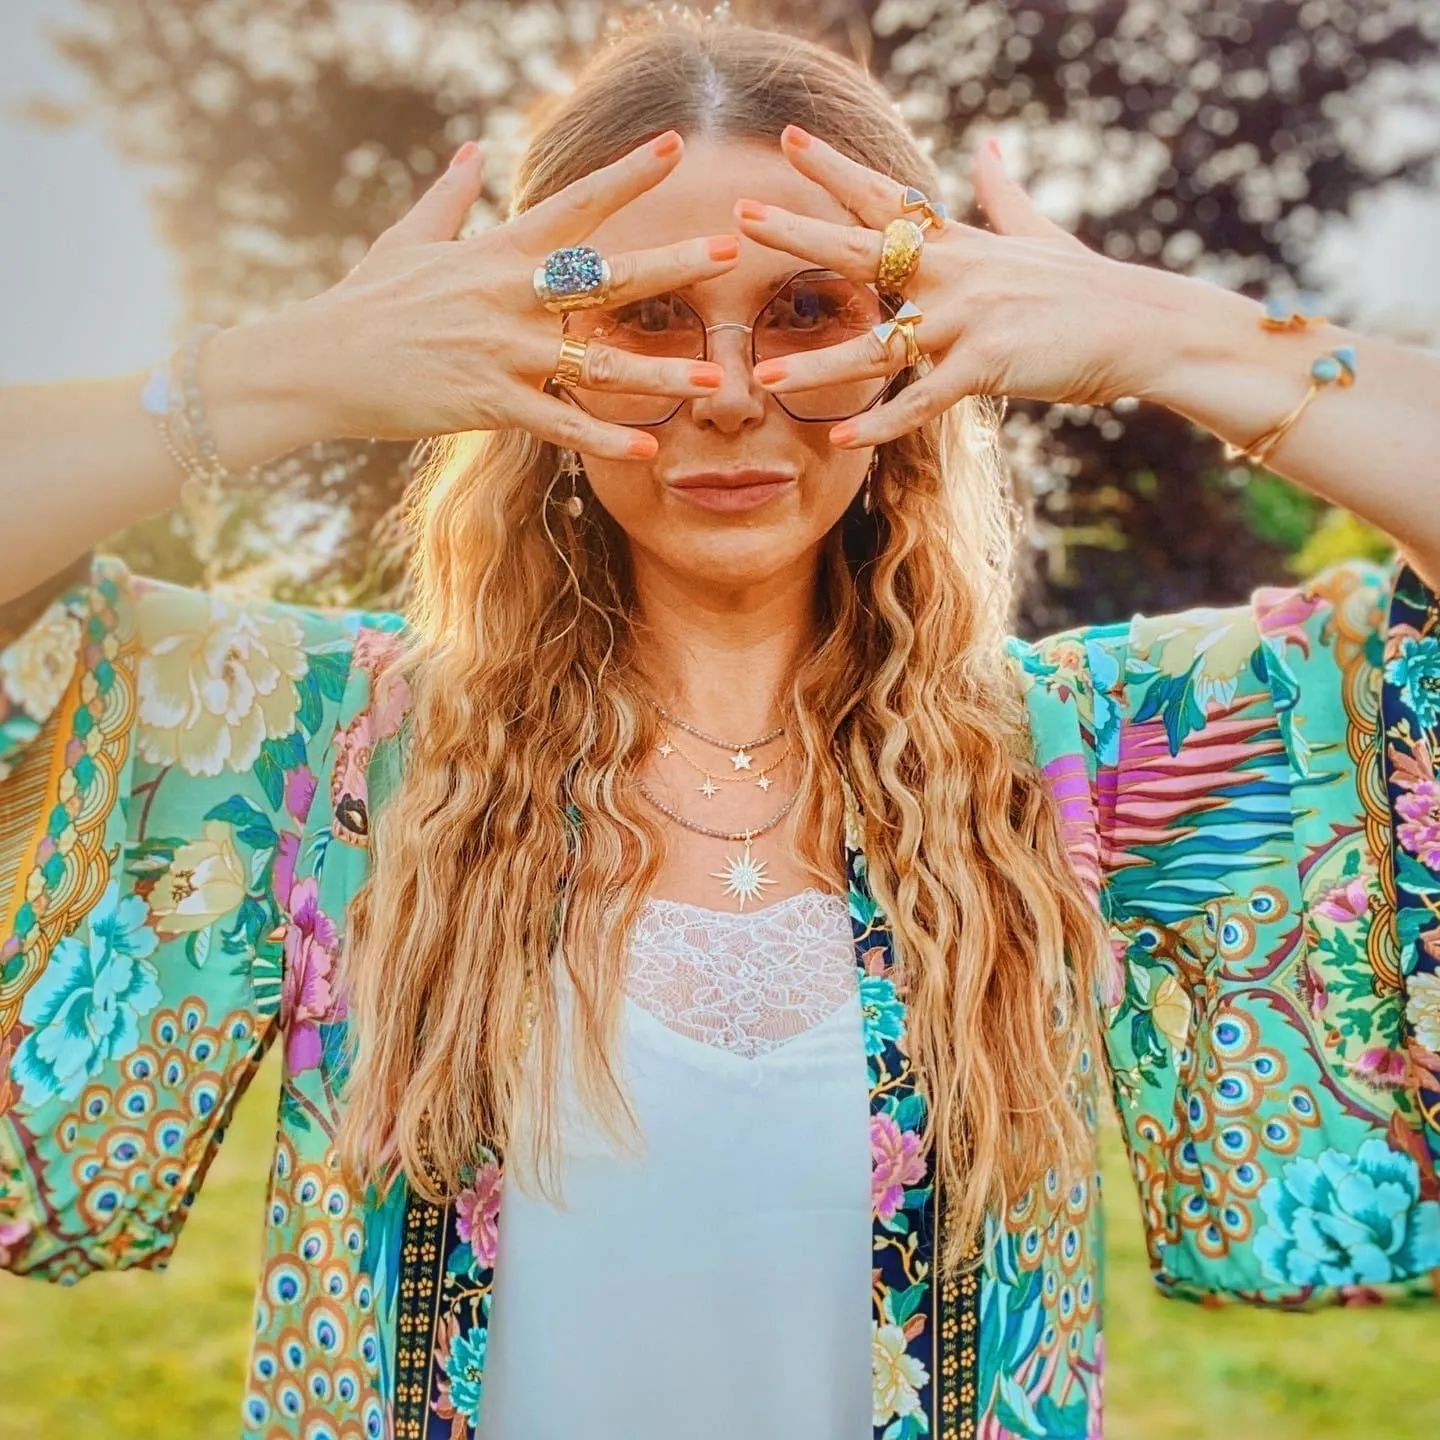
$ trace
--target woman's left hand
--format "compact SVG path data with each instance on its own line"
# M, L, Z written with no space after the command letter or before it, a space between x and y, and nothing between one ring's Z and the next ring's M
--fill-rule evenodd
M951 221L927 229L920 264L903 291L924 314L914 331L917 343L934 367L891 399L831 430L832 441L849 449L878 444L917 428L970 394L1007 395L1055 403L1109 403L1122 396L1144 397L1158 361L1149 343L1174 330L1197 282L1187 277L1098 255L1040 213L1022 188L1006 174L994 142L981 147L974 171L975 196L995 231ZM789 161L865 223L849 227L767 205L762 219L741 213L755 201L736 205L737 224L754 241L806 258L863 283L876 283L884 226L902 214L903 185L854 161L823 141L791 126L782 137L782 150ZM849 342L764 363L755 371L760 382L777 393L892 373L903 350L898 336L883 344L872 332Z

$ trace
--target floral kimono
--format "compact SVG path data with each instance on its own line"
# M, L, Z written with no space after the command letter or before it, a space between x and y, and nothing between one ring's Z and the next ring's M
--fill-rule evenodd
M242 1426L243 1435L467 1440L480 1420L491 1296L503 1225L502 1157L482 1153L462 1195L441 1209L396 1186L384 1199L345 1188L331 1147L345 1079L346 1018L335 971L348 904L367 875L371 809L398 777L404 687L376 682L401 627L392 616L328 616L281 605L239 607L200 593L145 583L103 560L0 654L0 1260L17 1273L68 1282L100 1268L164 1267L237 1102L272 1041L285 1060ZM1414 573L1401 563L1340 565L1300 588L1259 590L1246 605L1074 630L1038 643L1011 642L1040 760L1060 802L1071 856L1109 922L1113 951L1102 1056L1088 1056L1082 1102L1093 1120L1106 1075L1124 1126L1156 1283L1168 1294L1290 1307L1436 1292L1440 1263L1440 791L1440 606ZM951 1280L934 1271L948 1213L918 1139L925 1107L909 1062L886 922L869 893L860 816L844 837L869 1074L873 1229L873 1424L875 1437L1099 1437L1102 1357L1098 1183L1045 1184L991 1220L975 1266Z

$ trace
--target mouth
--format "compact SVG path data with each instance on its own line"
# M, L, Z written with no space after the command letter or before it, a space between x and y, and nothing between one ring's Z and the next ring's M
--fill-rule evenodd
M730 512L747 510L758 507L795 485L795 477L792 472L760 469L739 470L708 472L692 472L667 479L666 486L687 502L710 510Z

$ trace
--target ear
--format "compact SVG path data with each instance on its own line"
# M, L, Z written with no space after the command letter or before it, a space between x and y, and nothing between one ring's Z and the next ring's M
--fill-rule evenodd
M1075 238L1038 210L1023 187L1011 177L1005 168L998 142L992 137L978 148L972 172L975 197L996 232L1007 235L1042 239Z

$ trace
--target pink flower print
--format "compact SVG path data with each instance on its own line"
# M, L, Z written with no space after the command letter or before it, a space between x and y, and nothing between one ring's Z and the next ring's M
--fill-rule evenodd
M319 1066L323 1052L318 1025L338 1019L339 1006L332 980L339 939L335 923L319 908L317 880L308 878L295 883L291 896L290 920L284 943L285 968L281 1000L281 1023L287 1034L286 1049L287 1067L291 1074Z
M308 817L317 787L316 777L308 766L302 765L287 776L284 799L287 812L302 825Z
M1417 782L1412 790L1399 796L1396 801L1396 809L1402 820L1397 832L1401 845L1429 868L1440 868L1440 782L1430 776Z
M870 1139L872 1163L872 1204L876 1217L883 1221L891 1219L902 1206L905 1188L923 1180L925 1172L924 1162L919 1152L919 1134L913 1131L902 1131L890 1115L880 1114L870 1118Z
M8 1265L17 1257L33 1231L33 1224L24 1220L0 1221L0 1264Z
M498 1245L498 1221L501 1193L501 1171L499 1165L491 1162L480 1169L473 1184L461 1193L456 1199L456 1227L460 1240L471 1245L479 1265L488 1268L494 1266Z
M1342 885L1335 887L1325 893L1313 906L1316 912L1340 923L1350 923L1362 917L1368 911L1368 895L1365 881L1359 876Z
M1376 1047L1364 1051L1359 1057L1354 1067L1356 1075L1374 1088L1382 1090L1394 1090L1405 1086L1409 1072L1408 1058L1404 1050L1394 1050L1384 1047Z

